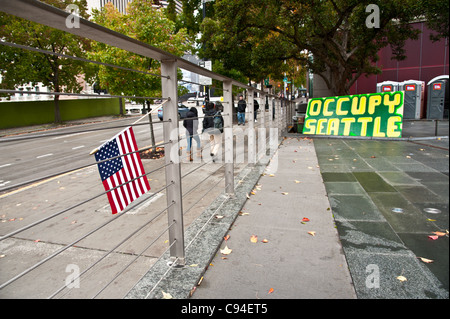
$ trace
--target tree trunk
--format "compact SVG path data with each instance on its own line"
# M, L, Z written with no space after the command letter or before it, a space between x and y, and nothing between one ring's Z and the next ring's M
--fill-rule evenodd
M54 100L54 122L55 124L59 124L62 123L60 112L59 103L59 95L55 95Z

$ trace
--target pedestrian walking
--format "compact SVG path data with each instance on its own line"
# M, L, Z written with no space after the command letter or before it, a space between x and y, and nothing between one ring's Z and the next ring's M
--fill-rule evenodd
M193 161L193 154L192 139L196 140L197 146L197 157L201 158L201 145L200 138L198 132L198 112L196 107L191 107L189 111L188 111L186 115L186 119L183 121L183 125L186 129L187 133L186 135L187 139L187 151L190 161Z
M237 109L238 125L245 125L245 115L246 105L246 101L244 100L242 95L240 95L239 98Z
M257 120L257 113L259 109L259 104L255 98L254 100L254 121L256 124Z
M207 132L210 137L210 155L213 159L213 163L220 149L221 141L222 141L222 137L224 122L223 118L219 109L216 109L213 103L209 102L206 106L205 115L203 122L203 132Z

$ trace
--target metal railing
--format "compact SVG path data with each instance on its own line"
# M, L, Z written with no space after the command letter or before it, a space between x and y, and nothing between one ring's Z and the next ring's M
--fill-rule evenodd
M92 211L92 207L104 206L107 193L113 190L89 192L87 198L81 199L58 198L52 206L44 205L40 215L34 215L27 224L20 227L5 227L7 222L0 224L0 263L1 267L0 298L44 296L34 288L32 293L26 287L39 286L47 298L61 298L72 292L72 287L78 282L92 275L92 270L113 255L127 256L126 262L106 279L99 279L93 288L77 297L98 297L117 282L138 259L144 256L160 259L165 252L169 252L173 265L185 265L186 251L184 232L186 225L184 218L195 218L193 211L208 205L202 201L223 192L232 197L235 191L235 172L240 166L251 165L268 160L267 145L271 142L278 146L279 137L287 130L288 119L292 117L294 104L286 100L283 108L281 102L276 96L197 66L181 58L80 18L80 27L68 29L65 23L68 13L35 0L0 0L0 11L122 49L160 61L161 73L162 97L124 96L110 96L124 98L163 99L164 121L152 122L154 126L162 125L163 139L160 143L144 147L134 152L141 152L159 147L164 147L165 158L146 163L146 173L134 179L159 176L152 192L136 200L117 215L110 216L80 228L80 233L67 235L64 241L55 243L50 239L66 230L51 228L59 223L55 219L81 212L92 217L99 209ZM187 137L182 137L177 109L178 67L223 82L223 105L224 133L219 135L223 151L219 154L220 162L213 161L208 154L208 142L202 143L201 158L193 152L194 160L190 160L183 151ZM88 160L81 164L54 168L51 172L31 179L0 186L0 203L3 215L9 213L15 203L7 200L16 194L47 181L77 172L86 175L84 184L86 189L101 187L99 179L96 185L90 185L87 169L96 170L97 163L88 156ZM137 123L153 115L152 111L131 124L94 128L74 129L0 138L0 148L11 147L37 140L110 130L112 136L124 127L146 125L150 123ZM88 244L80 245L88 239L101 253L90 263L70 277L59 266L51 265L44 269L46 265L80 247L91 249ZM247 90L248 128L233 127L233 86ZM47 237L48 241L41 241L52 248L51 252L38 251L30 260L22 261L20 255L3 254L2 251L19 251L32 242L31 233L34 238ZM140 207L145 207L147 213L138 218L140 222L124 226L118 222ZM125 229L126 234L107 245L99 247L99 233L108 238L116 229ZM253 98L255 93L259 93L260 111L257 124L253 121L254 115ZM0 41L1 45L48 54L54 53L11 43ZM38 92L42 94L86 96L85 94L50 92ZM82 59L87 63L101 64L113 68L125 68L96 61ZM50 221L54 223L45 227L46 234L39 234L40 228ZM270 101L269 113L265 111L266 95ZM247 164L241 157L247 149ZM14 90L0 90L0 93L14 93ZM247 144L238 145L241 139L247 139ZM135 276L130 281L134 280L133 286L140 279ZM165 214L167 219L164 226L161 220ZM64 55L68 60L80 58ZM160 198L166 196L166 203L162 204ZM130 73L140 71L126 68ZM200 120L208 117L204 115L195 119ZM154 203L150 209L147 205L150 201ZM119 249L126 245L132 248ZM42 279L47 282L44 289ZM125 293L133 287L127 286ZM127 156L130 152L116 157ZM272 103L275 109L272 115ZM150 231L150 227L159 229Z

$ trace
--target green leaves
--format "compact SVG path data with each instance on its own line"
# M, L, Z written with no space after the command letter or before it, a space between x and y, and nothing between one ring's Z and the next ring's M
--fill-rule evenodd
M119 13L110 2L100 11L94 11L94 22L153 46L179 56L192 50L192 41L184 28L176 32L175 23L167 18L163 12L154 8L151 2L143 0L135 0L129 4L127 15ZM161 81L159 77L145 74L120 70L108 67L100 66L98 70L98 76L101 86L113 94L145 96L161 96ZM160 74L160 65L158 61L134 54L117 48L94 42L92 48L91 58L98 61L156 74Z

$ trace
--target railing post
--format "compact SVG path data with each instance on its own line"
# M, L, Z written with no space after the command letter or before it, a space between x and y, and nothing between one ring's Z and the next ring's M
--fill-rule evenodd
M252 164L256 163L256 150L255 139L254 118L254 90L252 89L248 89L247 91L248 101L249 117L248 121L249 125L248 132L248 164Z
M177 64L176 60L166 60L161 62L161 74L169 77L167 78L162 78L162 97L168 99L164 107L164 116L163 131L165 146L165 164L171 164L165 167L166 184L172 184L167 188L166 193L168 209L168 221L169 225L173 224L169 229L170 256L172 262L181 266L185 264L184 233L182 196L181 175L181 168L178 145L179 139L179 130L177 98Z
M264 92L260 94L260 103L259 101L260 109L259 123L258 136L258 154L257 158L259 162L261 159L265 154L266 153L262 153L263 150L266 151L266 143L267 145L266 138L267 138L266 131L267 133L266 126L266 122L265 118L266 116L265 103L266 101L265 92Z
M224 81L223 84L224 109L224 113L229 115L225 116L224 117L225 149L225 191L228 195L232 196L235 192L234 185L234 157L233 134L233 124L232 126L233 112L232 85L231 81Z

